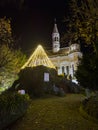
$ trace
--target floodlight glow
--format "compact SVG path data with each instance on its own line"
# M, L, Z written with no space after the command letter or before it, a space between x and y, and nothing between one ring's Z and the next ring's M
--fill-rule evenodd
M41 65L46 66L50 68L54 68L55 70L55 67L50 60L44 50L42 46L40 45L39 44L37 48L32 55L30 57L27 62L23 65L21 69L24 69L26 67L31 67L40 66Z

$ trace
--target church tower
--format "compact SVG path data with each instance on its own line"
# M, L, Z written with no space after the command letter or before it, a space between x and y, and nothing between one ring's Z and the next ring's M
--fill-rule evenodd
M60 34L59 34L56 22L56 21L55 19L54 27L52 35L52 44L53 52L55 53L59 51L60 49Z

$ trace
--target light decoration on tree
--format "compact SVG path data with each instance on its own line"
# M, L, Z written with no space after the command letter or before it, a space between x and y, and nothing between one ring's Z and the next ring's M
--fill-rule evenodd
M37 45L39 46L37 48L32 55L30 57L27 62L23 65L21 69L24 69L26 67L34 67L42 65L50 68L54 68L55 70L55 67L48 57L46 53L41 45Z

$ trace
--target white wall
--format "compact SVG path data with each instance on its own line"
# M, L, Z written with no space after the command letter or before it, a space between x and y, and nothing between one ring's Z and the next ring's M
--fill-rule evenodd
M74 71L77 70L77 64L79 63L78 58L79 57L83 56L82 55L82 53L80 52L74 52L72 53L68 54L70 55L62 56L58 56L54 57L56 56L50 58L50 59L54 65L58 68L58 75L64 74L62 72L62 68L64 65L64 71L66 75L67 73L66 66L69 66L69 75L70 73L73 78L74 74L72 64L74 67Z

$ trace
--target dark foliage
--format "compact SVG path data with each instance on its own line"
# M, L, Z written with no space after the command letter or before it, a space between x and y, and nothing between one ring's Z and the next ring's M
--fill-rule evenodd
M78 69L76 73L76 77L81 86L86 87L84 88L88 88L94 90L98 90L98 84L97 86L98 82L97 84L98 80L98 56L94 54L87 54L86 56L85 54L81 60L81 62L79 66L78 65Z
M11 88L8 91L10 90L13 91L17 90L16 91L24 89L26 92L27 93L29 94L31 98L36 97L40 97L45 95L46 94L52 94L56 95L61 96L65 95L65 93L79 93L80 91L80 89L78 85L74 83L70 80L67 80L66 77L58 76L56 70L42 66L38 66L36 67L32 67L34 68L28 67L20 71L19 75L19 79L15 81ZM45 82L44 79L44 73L49 73L49 82Z
M96 96L88 98L90 99L85 99L82 104L82 106L85 112L87 112L87 114L97 119L98 119L98 95Z
M80 86L70 80L69 81L66 77L58 76L56 80L56 85L58 88L62 88L63 89L65 93L79 93L80 91Z
M23 116L27 109L29 104L29 96L27 95L21 95L17 93L5 93L1 95L0 96L0 130L6 127L11 124L19 118Z
M36 67L32 67L34 68L28 67L20 71L19 75L19 79L16 81L14 83L10 90L17 90L24 89L26 92L27 93L32 97L35 96L35 97L39 97L45 94L46 93L52 93L53 87L53 83L54 85L57 74L56 70L42 66L38 66ZM49 82L44 82L44 73L49 73Z

